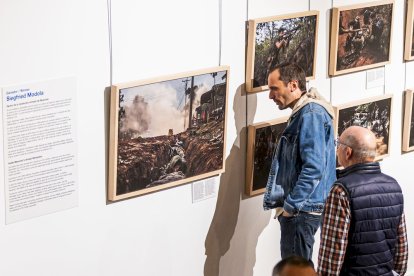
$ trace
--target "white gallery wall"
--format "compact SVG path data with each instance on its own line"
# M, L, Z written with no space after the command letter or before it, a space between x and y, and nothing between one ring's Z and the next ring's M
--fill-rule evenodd
M280 229L271 211L262 211L262 196L248 198L244 195L246 144L246 125L287 115L289 111L280 111L268 98L268 92L246 95L244 88L245 64L246 20L255 18L309 10L320 10L320 16L316 76L308 85L317 87L323 95L335 105L386 93L394 93L390 156L381 163L384 171L400 181L406 200L405 207L409 240L414 239L414 203L409 200L414 191L411 173L414 162L414 153L402 154L401 147L403 90L414 86L414 62L403 63L405 0L395 0L391 63L384 67L385 77L384 86L366 90L366 71L328 78L328 70L330 9L335 6L366 2L358 0L294 0L286 1L264 0L168 0L140 1L120 0L91 0L87 1L73 0L0 0L0 87L75 75L77 82L78 114L79 206L72 209L12 224L5 226L4 181L3 160L0 160L0 275L12 276L19 275L47 276L52 275L142 275L149 276L168 275L209 276L270 275L273 266L280 258L279 247ZM192 185L188 184L154 193L113 203L106 202L109 120L109 86L120 82L131 81L221 65L230 65L226 166L226 172L216 177L217 196L197 203L192 203ZM410 244L409 274L414 276L414 247ZM316 263L319 238L317 239L313 257Z

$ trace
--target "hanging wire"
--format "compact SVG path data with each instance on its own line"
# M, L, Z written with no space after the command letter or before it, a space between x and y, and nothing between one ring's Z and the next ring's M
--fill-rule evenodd
M306 90L309 90L310 88L310 82L308 79L306 82ZM311 7L311 5L310 0L308 0L308 11L310 11ZM312 61L315 62L316 62L316 60Z
M249 0L246 0L246 21L250 20L249 19Z
M404 81L404 90L407 90L407 62L405 62L405 66Z
M108 26L109 44L109 54L110 72L110 84L112 87L113 77L113 69L112 50L112 26L111 17L112 13L111 8L111 0L107 0L108 22Z
M333 78L330 76L329 80L330 78L330 103L332 104L333 95L332 91L333 85ZM331 9L332 9L334 4L334 0L331 0ZM330 62L329 60L330 56L329 55L328 60ZM329 68L329 63L328 65Z
M332 88L333 86L332 77L330 77L330 102L332 105L332 97L333 99L332 94Z
M219 0L219 66L221 66L221 62L222 48L222 0Z

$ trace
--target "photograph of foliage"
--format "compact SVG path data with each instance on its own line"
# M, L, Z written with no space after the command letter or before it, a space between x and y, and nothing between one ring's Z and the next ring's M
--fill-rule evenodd
M393 1L381 1L368 4L362 4L338 8L333 8L332 17L330 65L329 75L336 75L353 72L384 65L390 61L393 6Z
M248 126L248 145L247 156L246 179L246 194L250 196L256 195L264 193L274 152L282 134L287 125L287 121L288 117L278 119L259 123Z
M112 87L111 104L111 117L110 170L108 196L109 200L116 200L157 191L211 176L224 172L225 136L226 110L228 90L228 67L222 66L215 68L145 81L115 85Z
M406 152L414 150L414 100L413 102L414 94L414 90L410 89L406 91L405 92L405 101L404 116L403 123L404 121L403 130L403 137L402 150Z
M337 134L336 137L339 137L346 128L355 125L364 127L372 131L376 135L377 141L377 153L376 160L384 159L389 153L391 118L392 95L386 95L377 97L335 107L336 112L335 121Z
M405 46L405 52L404 56L405 60L413 60L414 58L414 0L408 0L407 3L407 10L406 25Z
M246 90L249 92L259 92L267 89L267 78L271 69L282 63L289 62L295 63L302 67L306 73L307 79L311 79L315 77L315 68L318 21L319 11L310 11L301 13L255 19L249 21L249 27L247 57L246 76Z

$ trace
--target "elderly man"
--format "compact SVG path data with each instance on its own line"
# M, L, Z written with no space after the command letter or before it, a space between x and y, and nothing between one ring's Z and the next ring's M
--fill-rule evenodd
M338 162L345 168L337 172L338 179L334 184L329 194L325 205L319 254L318 274L323 275L394 275L393 270L402 276L407 271L408 247L403 209L403 197L401 189L396 180L389 176L382 173L378 162L373 162L376 154L376 136L367 129L357 126L351 126L345 130L337 141L337 150Z

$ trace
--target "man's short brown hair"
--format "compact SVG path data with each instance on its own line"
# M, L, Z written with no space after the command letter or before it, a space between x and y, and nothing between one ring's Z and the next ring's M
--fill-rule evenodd
M286 87L288 83L294 80L297 80L299 88L302 92L306 92L306 76L304 70L298 65L294 63L283 63L278 65L270 70L269 75L276 70L278 70L280 74L280 80L283 81L283 82Z

